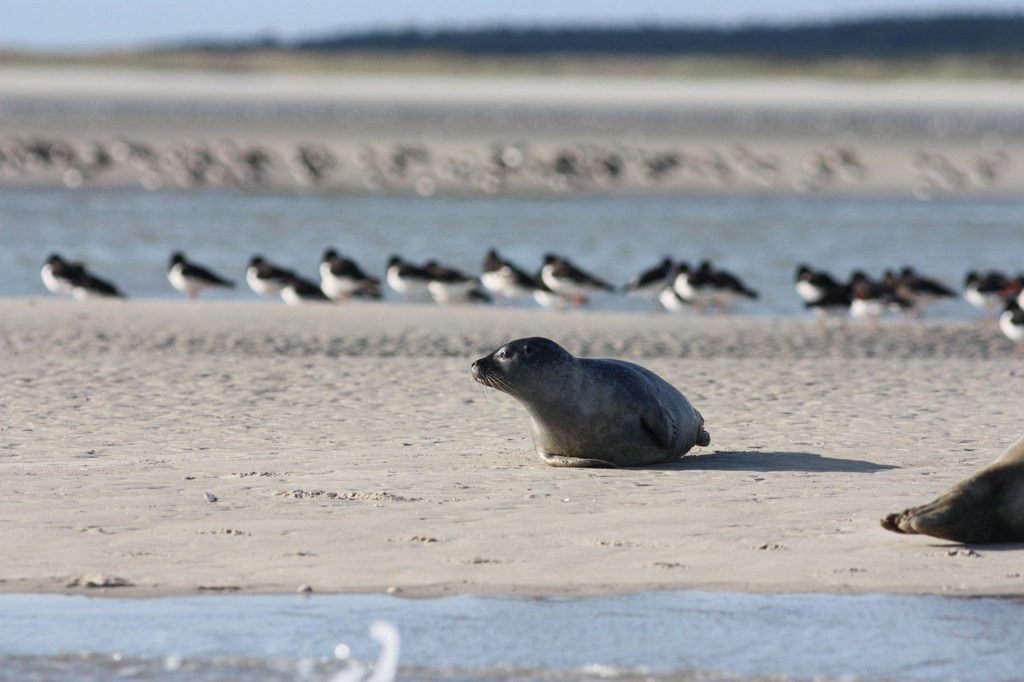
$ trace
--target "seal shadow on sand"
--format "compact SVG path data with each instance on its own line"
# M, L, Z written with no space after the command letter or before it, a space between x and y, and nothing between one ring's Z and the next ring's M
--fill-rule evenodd
M995 542L960 542L952 541L941 541L931 543L925 546L935 549L944 550L966 550L973 549L988 552L995 552L1018 551L1024 550L1024 542L1007 543Z
M658 469L686 470L699 469L703 470L776 472L781 471L870 473L901 468L894 465L880 464L864 460L835 458L807 452L777 451L717 451L707 454L685 456L679 460L645 468Z

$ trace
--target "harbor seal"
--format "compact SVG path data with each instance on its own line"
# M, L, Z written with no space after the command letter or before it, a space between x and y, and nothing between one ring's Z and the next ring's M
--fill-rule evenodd
M1023 436L996 460L973 476L960 483L930 503L886 516L881 521L882 527L894 532L908 534L923 534L962 543L977 543L1024 542L1024 437Z
M677 389L646 368L621 360L576 358L555 342L545 338L535 337L511 341L471 365L472 376L477 382L508 394L523 404L531 418L531 428L536 451L544 461L553 466L607 468L652 465L678 459L696 445L705 446L711 442L702 416Z

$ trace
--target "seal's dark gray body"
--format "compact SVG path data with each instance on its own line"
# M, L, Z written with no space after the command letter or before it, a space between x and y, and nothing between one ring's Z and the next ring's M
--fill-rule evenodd
M1024 437L1022 437L994 462L930 503L889 515L881 520L883 527L896 533L921 534L964 543L1024 542Z
M473 375L477 381L507 393L523 404L530 416L535 448L544 461L556 466L620 467L652 465L678 459L696 445L708 445L710 440L701 415L679 391L651 371L638 365L620 360L576 358L552 341L538 337L513 341L473 364Z

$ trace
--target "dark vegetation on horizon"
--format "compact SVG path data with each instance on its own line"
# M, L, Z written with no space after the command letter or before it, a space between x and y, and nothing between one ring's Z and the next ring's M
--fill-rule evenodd
M435 52L504 57L562 54L606 56L661 57L696 55L791 58L833 58L837 57L908 58L948 55L1019 54L1024 51L1024 14L955 14L925 17L883 17L785 25L751 25L732 28L689 26L638 25L634 26L492 27L434 30L409 29L336 34L290 41L267 37L244 41L187 41L163 48L227 52L271 50L331 53L358 52Z

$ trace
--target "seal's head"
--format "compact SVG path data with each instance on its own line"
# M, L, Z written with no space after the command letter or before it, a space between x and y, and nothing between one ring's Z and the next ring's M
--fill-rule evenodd
M515 340L505 344L490 354L474 362L471 366L472 377L477 382L517 397L550 393L552 386L564 385L564 377L560 381L559 376L567 373L576 358L555 342L543 337L532 337Z

